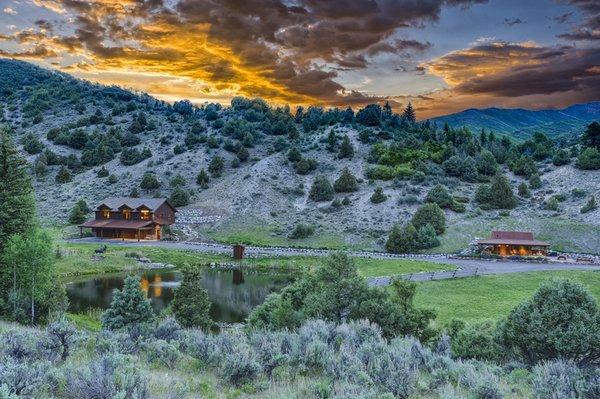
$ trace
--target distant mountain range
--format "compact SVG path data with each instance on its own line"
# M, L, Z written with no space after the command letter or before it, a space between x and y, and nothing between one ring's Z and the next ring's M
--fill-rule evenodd
M565 109L553 110L538 110L490 108L482 109L468 109L457 113L429 119L439 125L446 123L452 127L466 126L472 131L478 131L483 128L487 130L509 135L518 139L526 139L530 137L537 131L544 132L553 138L566 137L582 133L586 125L596 120L600 120L600 101L590 102L590 103L573 105Z

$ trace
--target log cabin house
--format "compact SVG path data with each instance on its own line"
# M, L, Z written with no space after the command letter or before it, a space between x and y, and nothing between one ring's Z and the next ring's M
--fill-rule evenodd
M89 228L95 236L100 238L150 240L159 240L162 236L164 226L168 226L174 223L177 210L164 198L108 198L102 201L95 209L95 218L79 225L81 235L84 228Z
M490 238L486 239L478 240L477 245L480 253L485 254L489 254L501 256L546 256L550 245L542 241L535 240L532 232L508 231L492 231Z

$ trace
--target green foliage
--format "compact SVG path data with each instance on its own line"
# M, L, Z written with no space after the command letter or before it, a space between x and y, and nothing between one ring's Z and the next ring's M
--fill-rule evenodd
M536 173L529 177L529 185L530 189L535 190L533 189L538 189L542 187L542 182L539 174Z
M342 138L342 142L340 146L338 154L338 158L342 159L345 158L351 159L354 155L354 148L348 136L346 135Z
M570 163L570 152L565 149L559 149L554 155L552 159L552 161L555 166L559 166L566 165Z
M413 107L411 103L409 102L402 114L402 118L405 120L409 122L413 122L413 124L416 120L416 114Z
M182 270L183 276L181 284L175 291L172 306L173 313L177 321L184 327L198 327L208 331L213 326L213 322L210 317L209 313L211 305L207 290L202 285L202 277L201 268L192 266L187 266Z
M196 183L201 186L204 186L208 184L210 180L210 178L208 174L205 170L206 169L201 169L196 178Z
M222 175L224 168L224 159L218 155L213 156L213 157L209 163L208 168L208 172L214 177L219 177Z
M140 188L144 190L154 190L160 188L161 184L157 178L153 173L145 172L140 183Z
M435 203L427 203L418 208L416 212L413 216L411 221L415 228L418 229L425 225L430 224L435 230L437 234L442 234L445 230L445 215L442 209Z
M512 209L518 204L507 177L501 174L497 174L492 179L491 185L485 184L481 184L478 188L475 195L475 200L479 203L486 206L487 208L498 209Z
M587 213L591 211L596 210L598 207L595 196L592 195L584 206L580 209L580 213Z
M594 148L600 151L600 123L596 121L588 125L586 130L581 137L581 143L583 147L587 147Z
M69 223L75 225L82 224L86 219L87 214L91 211L84 199L77 201L73 207L69 216Z
M108 183L111 184L116 184L118 182L118 178L115 174L111 174L108 179Z
M528 363L532 365L544 360L563 359L569 359L580 364L596 364L600 362L600 315L596 301L580 284L565 280L552 280L541 285L532 298L526 300L516 307L500 325L498 331L500 343L513 353Z
M1 272L3 289L4 303L7 307L2 310L4 314L8 314L12 320L30 324L45 322L51 312L65 311L66 305L66 300L63 289L55 285L53 241L47 232L35 229L22 234L11 235L4 245L3 251L0 255L0 264L7 265Z
M436 229L430 224L428 223L419 227L417 230L416 236L414 238L414 244L417 249L426 249L436 247L440 245L439 239L437 238Z
M170 197L169 198L170 203L175 207L180 207L188 205L190 200L188 192L182 188L178 186L173 190Z
M113 295L110 307L101 315L102 328L110 330L117 330L142 324L154 322L155 316L149 301L145 297L145 295L140 286L140 278L136 276L128 276L124 282L124 286L122 290L115 289Z
M525 182L521 182L518 187L518 194L520 197L527 198L531 197L531 194L529 189L526 183Z
M35 218L35 203L34 194L30 178L27 172L27 165L25 160L19 156L18 152L11 139L11 132L6 128L0 128L0 222L0 253L4 244L12 234L25 234L32 230L36 223Z
M302 159L302 155L297 147L291 147L287 154L287 157L289 161L294 163L298 162Z
M356 178L350 171L346 166L342 171L338 179L334 183L334 190L337 192L353 192L358 190L358 183Z
M97 175L97 177L101 178L108 177L109 175L109 171L103 166L98 170Z
M410 222L404 225L397 223L392 227L385 245L386 251L392 253L413 253L416 249L415 240L417 235L417 231L413 224Z
M170 181L170 186L173 187L183 187L187 185L187 182L185 178L180 174L176 174Z
M317 163L314 159L308 158L303 158L295 164L295 172L301 175L305 175L312 171L316 169Z
M411 335L426 341L434 335L434 331L430 328L430 322L436 316L432 311L414 308L413 301L416 287L414 283L395 280L389 290L369 287L366 282L358 273L353 259L342 253L331 254L314 272L309 272L277 294L270 295L264 303L256 308L248 318L248 326L259 328L267 328L298 327L302 321L317 317L336 322L344 319L351 320L360 320L366 318L380 326L385 337Z
M152 156L151 151L147 148L140 152L137 148L124 148L121 153L120 160L123 165L128 166L134 165Z
M498 164L496 159L491 152L483 149L477 158L476 165L477 170L480 174L488 176L492 176L496 174L498 169Z
M496 337L496 326L494 322L490 321L486 321L481 323L477 323L460 329L451 333L451 342L452 353L455 357L463 359L475 359L485 361L493 361L501 358L501 347L498 345Z
M515 160L511 165L511 169L515 175L522 176L529 178L534 174L538 173L537 167L535 163L531 157L527 156L521 156Z
M393 167L384 165L379 165L367 169L366 173L366 177L373 180L391 180L397 177L400 178L409 178L415 173L413 169L406 165L398 165Z
M425 202L438 204L440 208L453 210L456 212L465 212L465 206L454 199L448 192L445 186L438 184L429 191L425 199Z
M370 196L370 201L374 204L378 204L386 201L388 197L387 196L383 191L384 190L380 187L376 187L371 197Z
M576 167L583 170L596 170L600 169L600 151L596 148L592 147L588 147L581 153L577 159L576 163Z
M544 209L554 211L559 211L559 202L557 198L556 197L552 197L544 203Z
M22 140L23 148L27 153L31 155L40 153L43 151L44 147L43 143L32 133L28 133Z
M309 193L309 199L310 199L316 202L329 201L333 200L334 194L334 190L331 184L327 178L323 174L315 177Z
M62 184L70 182L72 179L71 174L68 169L64 166L61 166L61 167L57 173L55 180L58 183Z
M315 230L313 226L304 224L299 224L295 226L295 227L289 235L288 238L293 239L301 239L309 237L313 235Z

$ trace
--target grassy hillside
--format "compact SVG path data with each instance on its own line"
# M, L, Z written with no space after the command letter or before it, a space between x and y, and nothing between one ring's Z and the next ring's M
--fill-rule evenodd
M487 235L491 227L505 225L530 227L561 250L600 252L600 243L586 238L585 234L572 236L567 231L596 231L600 225L600 210L580 214L579 210L591 195L600 196L599 171L581 171L572 166L578 147L568 147L569 164L555 167L551 159L560 147L544 136L517 143L452 129L445 131L426 122L416 123L375 104L360 110L310 108L294 110L284 107L272 107L259 99L234 99L230 108L211 103L196 107L185 101L170 105L143 94L137 94L115 87L96 85L22 62L0 59L0 124L7 125L31 164L40 215L44 226L65 227L71 207L82 198L91 206L106 197L131 195L172 197L180 209L174 231L180 239L246 243L250 244L382 250L393 223L407 223L435 185L443 185L459 208L444 208L448 231L439 237L441 246L427 250L431 252L456 251L466 246L475 236ZM527 183L529 174L539 172L543 186L531 189L531 197L518 197L515 210L496 210L475 201L475 192L480 184L489 182L491 173L486 163L508 176L514 193L519 183ZM354 187L317 198L310 194L314 182L320 175L333 184L345 169L357 179ZM291 234L300 225L310 226L308 237ZM377 188L382 189L385 201L376 203L370 199ZM561 199L559 206L549 209L545 204L554 196ZM581 120L586 114L585 109L570 113ZM76 229L65 229L66 235L77 235ZM209 181L197 178L202 169Z

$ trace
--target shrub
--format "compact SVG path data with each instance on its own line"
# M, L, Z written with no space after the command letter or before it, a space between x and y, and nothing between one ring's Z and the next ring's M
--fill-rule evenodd
M86 221L86 215L91 211L88 206L85 200L79 200L73 207L69 216L69 223L74 225L81 224Z
M110 307L102 314L101 319L103 328L111 330L116 330L131 326L152 322L155 316L149 301L145 299L145 295L140 287L140 278L136 276L130 276L125 279L123 290L114 290Z
M435 229L430 223L421 226L417 229L417 233L414 239L415 244L416 248L421 249L426 249L435 247L441 245L436 235Z
M187 183L186 179L180 174L176 174L170 181L170 186L173 187L178 187L185 186Z
M226 354L222 362L220 369L220 376L228 382L235 386L239 386L251 382L257 378L261 371L261 366L259 363L257 355L248 347L244 345L240 345L235 351Z
M353 192L358 190L358 183L356 178L350 171L347 167L342 170L342 172L339 177L334 183L334 190L337 192Z
M443 211L437 204L433 203L425 204L418 208L411 221L415 228L419 228L428 224L434 227L436 234L442 234L445 230L445 215Z
M70 354L70 349L77 341L78 334L77 329L63 318L61 318L47 326L45 331L48 339L45 344L46 348L50 349L54 353L60 353L60 359L64 362Z
M556 398L572 398L574 399L579 397L576 387L576 382L580 377L578 367L572 362L561 360L539 363L533 370L533 387L534 397L539 399Z
M535 190L533 189L538 189L542 187L542 182L540 177L539 174L534 174L530 176L529 181L529 185L530 189Z
M577 159L576 163L576 167L583 170L596 170L600 169L600 153L598 149L590 147L588 147L581 153Z
M586 213L597 209L598 207L595 197L596 196L591 196L586 204L580 209L580 213Z
M374 192L370 198L370 201L375 204L378 204L386 201L388 197L384 193L382 188L380 187L376 187L378 188L375 188Z
M531 299L526 300L511 311L509 315L499 326L499 336L501 344L518 355L530 364L535 364L541 361L559 358L569 359L579 363L598 363L600 359L600 337L599 330L600 315L595 298L579 284L564 280L553 280L541 285Z
M109 172L103 165L99 171L98 169L97 176L97 177L102 178L107 177L109 176Z
M143 175L141 182L140 183L140 188L144 189L145 190L152 190L160 188L161 184L158 180L154 174L147 172Z
M495 175L498 169L498 164L495 157L491 152L486 150L482 150L477 158L476 164L476 168L479 173L483 175L491 176Z
M527 198L531 197L531 194L528 187L526 183L522 182L521 182L518 187L518 194L520 197Z
M78 399L83 398L96 399L117 398L140 399L146 399L150 397L146 380L141 373L138 367L130 357L116 354L111 355L107 355L84 366L73 367L67 374L67 385L65 389L65 394L67 399Z
M320 175L315 177L311 188L309 194L309 198L315 202L330 201L334 198L334 190L331 184L325 176Z
M108 179L107 182L112 185L112 184L116 184L118 181L117 175L111 174Z
M62 184L70 182L72 179L71 174L68 169L64 166L61 166L60 170L58 171L56 176L55 179L56 182Z
M211 160L209 163L208 168L208 172L210 172L213 177L220 177L223 171L224 167L224 160L221 156L215 155Z
M544 209L554 211L559 211L559 203L556 197L552 197L544 203Z
M570 152L565 149L560 149L560 150L556 152L552 159L552 161L555 166L559 166L566 165L570 162Z
M289 235L288 238L293 239L301 239L306 238L313 235L315 230L313 226L302 224L298 224Z
M298 148L296 147L291 147L287 154L287 157L289 161L294 163L299 162L302 158L302 156Z
M208 173L203 169L201 169L196 178L196 183L201 186L206 185L209 183L210 179Z
M453 333L451 345L453 356L464 359L490 360L492 361L500 358L501 349L495 339L495 324L489 320L485 322L474 324L461 329Z
M190 200L189 195L187 191L180 187L176 187L171 194L169 198L170 203L175 207L180 207L188 205Z
M170 369L174 369L181 357L181 354L177 346L173 343L158 339L159 340L150 340L144 344L144 349L149 362L165 366Z
M22 144L23 142L23 148L27 153L31 155L40 153L43 151L44 147L43 143L32 133L28 133L23 139Z
M397 223L391 229L385 245L386 251L392 253L411 253L416 249L415 240L417 233L417 231L412 223L408 223L403 226Z
M301 175L305 175L312 171L316 169L317 163L314 159L308 158L304 158L295 164L295 172Z
M199 327L209 331L213 324L209 314L211 303L206 290L201 284L202 276L200 269L192 267L187 267L182 270L183 274L183 279L180 286L175 291L172 307L174 316L180 324L185 327Z
M352 158L354 155L354 148L348 136L346 135L342 138L342 142L340 146L338 154L338 158L342 159L343 158Z

